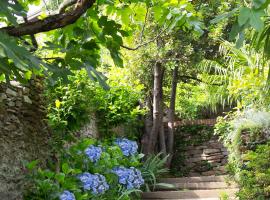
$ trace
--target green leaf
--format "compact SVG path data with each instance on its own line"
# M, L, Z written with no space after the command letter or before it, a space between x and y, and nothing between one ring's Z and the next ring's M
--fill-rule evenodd
M253 7L254 5L255 9L258 9L262 7L266 2L266 0L253 0Z
M65 174L69 174L70 170L69 165L67 163L63 163L65 164L62 164L62 170Z
M235 39L238 34L241 30L241 27L237 24L239 23L235 23L233 26L229 35L229 40L231 40L231 41Z
M39 161L37 160L35 160L31 162L26 165L26 168L29 170L33 170L37 165Z
M55 175L55 178L59 183L63 183L65 179L65 174L64 173L60 173Z
M240 9L240 13L238 17L238 23L241 27L242 26L247 23L250 17L251 13L251 9L246 7L244 7Z
M220 15L219 15L209 22L212 24L215 24L232 16L238 11L238 8L233 9L232 11L224 13Z
M263 29L264 25L264 23L262 19L260 18L264 15L264 11L262 10L251 10L250 17L250 25L257 31L261 31Z

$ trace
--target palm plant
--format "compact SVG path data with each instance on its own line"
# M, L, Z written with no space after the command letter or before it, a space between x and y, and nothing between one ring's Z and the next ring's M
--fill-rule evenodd
M208 95L212 98L209 98L211 105L222 104L223 106L232 104L236 102L246 105L248 104L259 103L264 100L267 80L268 64L269 62L263 59L263 55L262 55L255 49L247 45L239 49L237 48L231 43L227 41L223 41L220 46L220 53L223 57L223 64L221 64L217 61L207 60L203 60L199 65L202 71L203 72L201 76L209 82L220 83L218 87L208 86Z

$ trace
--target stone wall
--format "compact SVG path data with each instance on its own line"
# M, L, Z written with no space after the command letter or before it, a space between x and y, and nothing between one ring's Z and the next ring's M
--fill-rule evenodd
M22 199L21 192L24 186L24 176L25 174L24 163L40 158L42 158L41 162L45 162L49 151L47 142L49 137L49 131L44 120L46 116L42 94L43 87L42 86L41 80L31 80L29 83L23 86L17 82L11 81L10 85L8 84L0 84L0 199L5 200Z
M226 173L225 170L225 166L227 162L228 153L226 148L223 145L218 139L215 135L210 140L196 146L189 146L184 153L185 157L185 161L184 164L189 170L189 176L198 176L203 175L207 176L212 175L221 175Z

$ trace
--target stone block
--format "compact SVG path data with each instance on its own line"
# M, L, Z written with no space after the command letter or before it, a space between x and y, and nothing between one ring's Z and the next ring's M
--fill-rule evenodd
M216 174L216 172L212 170L210 171L200 173L204 176L211 176Z
M17 96L17 92L9 88L7 88L6 93L7 95L12 96Z
M201 149L193 149L195 150L191 150L187 152L188 154L193 155L198 154L196 155L200 154L199 155L203 153L203 150Z
M1 93L0 96L0 102L3 102L6 98L7 100L7 95L5 93Z
M222 155L216 155L208 157L207 156L207 160L218 160L219 158L219 161L222 157L223 158L225 157Z
M204 154L208 154L220 152L220 149L204 149L203 152Z
M25 103L32 104L32 100L27 96L24 95L23 98Z

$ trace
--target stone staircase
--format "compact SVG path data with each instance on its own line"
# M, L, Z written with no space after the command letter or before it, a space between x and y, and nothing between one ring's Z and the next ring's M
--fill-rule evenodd
M171 189L166 188L162 187L157 188L157 191L151 192L147 192L143 193L142 198L144 200L195 200L199 199L204 200L217 200L222 199L221 196L225 196L229 197L229 200L236 200L235 193L238 190L236 185L233 183L227 183L225 176L202 176L200 177L195 177L173 178L164 178L159 180L160 183L165 183L174 185L175 188Z

